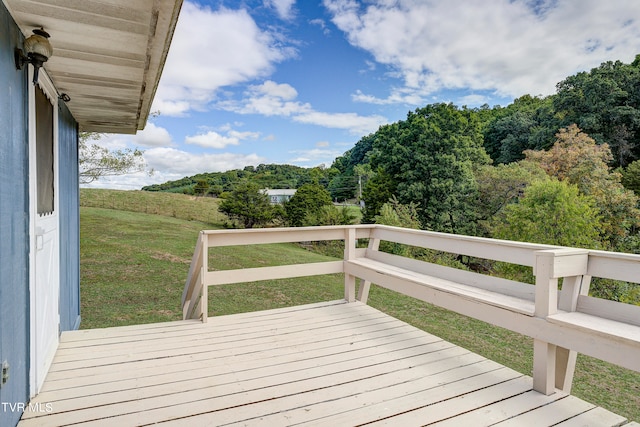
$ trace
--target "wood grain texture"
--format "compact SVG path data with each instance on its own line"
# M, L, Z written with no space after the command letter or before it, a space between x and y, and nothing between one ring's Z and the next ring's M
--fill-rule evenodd
M347 426L368 423L409 426L437 422L443 425L485 425L502 422L514 425L550 425L554 424L611 426L623 424L624 418L559 391L549 396L533 391L531 378L440 339L359 302L332 301L304 306L210 318L208 323L188 321L64 333L50 374L41 393L31 403L53 411L26 411L19 426L127 426L155 424L176 426L269 425Z

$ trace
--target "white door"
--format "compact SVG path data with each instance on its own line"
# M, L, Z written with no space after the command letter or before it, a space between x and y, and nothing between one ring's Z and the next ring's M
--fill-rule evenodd
M31 370L30 379L32 396L38 393L47 373L58 345L59 331L59 282L60 278L59 259L59 232L57 168L57 132L56 125L57 117L56 98L50 95L55 92L46 80L46 76L42 72L40 76L41 83L30 88L30 175L31 253Z

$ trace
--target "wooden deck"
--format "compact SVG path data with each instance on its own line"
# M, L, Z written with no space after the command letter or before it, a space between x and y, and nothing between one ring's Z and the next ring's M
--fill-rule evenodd
M209 322L187 321L65 332L42 391L31 403L18 426L119 426L160 424L190 426L253 425L268 426L303 425L318 426L387 425L398 426L427 425L476 426L497 424L501 426L617 426L627 422L624 418L560 391L548 396L533 391L531 378L433 336L359 302L335 301L289 308L209 318Z

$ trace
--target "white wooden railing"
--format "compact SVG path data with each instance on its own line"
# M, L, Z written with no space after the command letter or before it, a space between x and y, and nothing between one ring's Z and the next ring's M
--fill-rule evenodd
M534 341L533 386L538 391L549 395L558 389L570 392L577 352L583 353L640 372L640 307L587 296L591 278L598 277L636 283L640 282L640 256L635 255L472 237L377 225L202 231L199 236L182 298L184 319L200 318L205 323L208 318L208 287L216 285L338 273L345 274L345 300L366 302L371 282L376 284L465 315L532 337ZM209 269L209 247L329 240L344 240L344 260L220 271ZM451 253L532 267L536 279L533 285L443 266L378 251L381 240ZM357 248L358 239L368 239L368 248ZM562 291L558 290L558 280L562 278ZM356 296L356 279L361 279Z

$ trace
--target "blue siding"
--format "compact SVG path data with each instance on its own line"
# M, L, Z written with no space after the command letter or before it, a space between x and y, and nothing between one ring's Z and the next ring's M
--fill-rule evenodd
M23 37L4 5L0 1L0 363L6 360L10 365L10 379L0 390L0 402L7 403L27 402L29 392L29 255L28 141L27 77L25 72L16 70L14 64L14 47L22 45ZM0 405L0 426L12 426L16 424L21 414L16 411L12 412L7 405Z
M79 273L79 195L78 172L78 126L65 104L60 99L59 104L59 205L60 231L60 260L61 264L60 291L60 326L62 331L78 329L80 324Z

